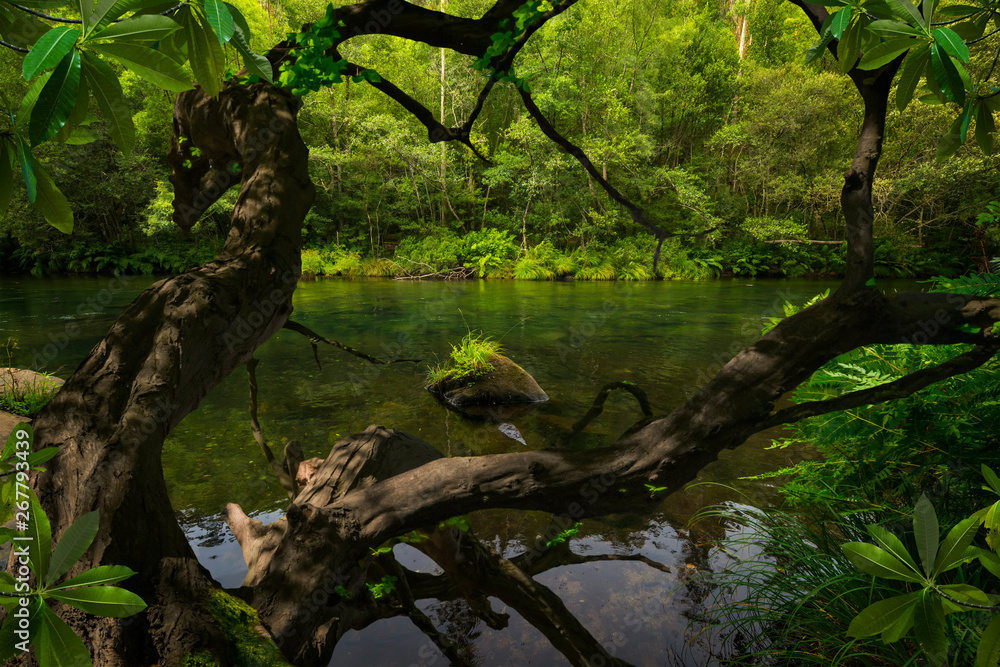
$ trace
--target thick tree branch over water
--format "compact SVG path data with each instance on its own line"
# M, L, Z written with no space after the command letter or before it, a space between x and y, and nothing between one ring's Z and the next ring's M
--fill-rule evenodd
M151 605L128 623L59 610L88 641L99 665L179 664L188 653L210 650L224 664L234 664L232 648L203 602L218 587L196 560L170 507L160 461L163 438L227 375L250 360L255 349L286 324L300 267L300 227L313 199L305 148L294 125L298 101L270 84L227 85L216 101L196 89L177 97L170 161L174 170L175 220L186 229L232 184L241 186L225 248L215 260L186 274L156 283L136 299L36 420L36 447L56 445L62 452L34 482L57 539L78 516L99 508L102 522L96 542L72 573L100 564L124 564L140 573L128 584ZM848 270L837 293L785 320L738 355L683 406L602 448L584 451L551 449L510 454L444 459L430 445L405 434L375 427L339 442L292 503L285 517L265 527L231 504L226 514L250 567L244 589L283 652L301 664L326 664L341 634L378 618L378 607L362 597L344 599L336 587L362 592L371 549L394 537L479 508L543 509L572 520L614 511L650 508L641 489L649 482L677 492L724 449L734 447L781 416L782 423L805 417L814 408L774 414L775 402L835 356L871 343L976 343L982 347L925 375L905 377L900 385L848 400L881 400L887 391L914 391L933 375L984 361L996 349L993 342L962 330L967 324L982 329L1000 320L1000 300L941 294L883 294L872 287L871 187L881 148L887 97L897 62L870 74L850 73L865 103L864 125L841 198L847 220ZM338 9L349 36L375 30L472 55L484 54L501 19L510 17L519 0L501 0L480 19L457 18L394 0L378 0ZM541 599L540 625L558 613L557 601L523 573L498 565L510 581ZM567 637L582 636L552 628L551 638L574 664L585 664L589 655ZM289 43L271 51L272 64L287 56ZM814 22L826 9L802 5ZM545 121L527 94L525 104Z

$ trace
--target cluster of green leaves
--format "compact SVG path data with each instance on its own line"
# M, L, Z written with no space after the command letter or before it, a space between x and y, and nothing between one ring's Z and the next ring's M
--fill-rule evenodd
M328 4L324 15L320 20L306 26L304 30L298 33L287 33L288 39L294 41L296 46L293 52L294 59L282 63L279 79L280 86L290 88L293 95L302 96L345 81L345 75L348 65L347 61L341 58L336 60L329 55L341 38L341 34L336 27L343 27L343 22L336 19L334 5ZM375 70L367 69L351 77L353 82L369 81L377 84L381 79Z
M568 528L560 532L545 543L545 548L549 548L555 545L567 542L577 535L582 525L581 523L577 522Z
M514 21L513 26L510 19L503 19L499 25L502 32L491 34L491 45L483 55L473 63L473 69L484 72L497 81L509 82L526 91L531 91L526 78L517 77L513 65L504 71L495 71L494 64L524 37L529 27L541 20L544 14L553 10L554 6L550 0L529 0L513 11Z
M399 580L395 577L390 575L384 575L379 583L370 583L366 584L367 587L372 596L376 599L380 599L389 595L395 590L396 582Z
M451 363L435 366L428 370L428 381L433 385L437 385L445 381L459 381L474 378L490 372L495 368L488 360L502 349L500 343L492 340L480 333L476 334L469 332L457 346L453 345L449 359Z
M28 506L26 532L0 528L0 541L27 542L28 558L16 561L35 575L34 586L29 586L27 577L15 578L11 572L0 571L0 603L8 612L0 631L0 661L10 661L29 643L35 646L35 657L41 667L75 667L92 664L88 649L69 626L52 611L47 601L62 602L90 614L109 617L128 617L147 607L138 595L112 585L130 578L136 573L127 567L116 565L98 566L65 580L59 581L85 553L95 538L99 528L99 514L96 510L79 517L65 532L53 550L50 523L30 488L29 497ZM58 449L52 447L29 453L32 434L28 423L16 425L0 455L0 475L3 479L0 518L6 521L13 517L17 492L15 471L44 470L40 465L58 453ZM27 643L14 632L24 629L14 611L27 609ZM29 442L28 450L17 446L19 442Z
M192 76L185 69L186 63L206 91L215 96L220 90L225 61L222 45L229 43L240 53L249 72L270 80L270 66L265 58L249 50L249 28L239 9L220 0L201 0L165 10L163 0L103 0L95 4L81 1L75 27L34 22L34 38L25 38L24 26L13 6L0 5L0 38L25 41L30 48L22 63L23 77L30 85L15 115L11 109L11 127L0 135L0 213L8 207L13 190L13 170L17 166L23 179L28 199L54 227L69 234L73 227L73 209L46 169L35 159L32 149L48 141L71 145L86 144L98 138L90 126L98 119L88 110L93 97L115 143L125 154L131 153L137 134L115 66L120 66L161 89L176 92L191 89ZM29 0L25 6L47 8L52 4L43 0Z
M916 590L874 602L859 613L848 628L848 635L854 637L880 636L885 644L898 641L912 632L931 665L945 665L948 659L947 615L962 612L1000 612L1000 596L986 593L978 587L965 583L945 583L945 573L975 561L994 576L1000 577L1000 500L954 525L939 544L940 528L934 507L925 495L921 495L913 511L913 532L921 568L898 536L881 526L869 525L868 530L875 543L850 542L843 545L844 553L856 567L869 575L916 585ZM1000 615L995 615L981 633L976 658L976 667L993 667L1000 663ZM1000 496L1000 480L988 466L982 465L982 473L989 485L982 487ZM981 524L986 527L989 550L972 545Z
M896 106L901 113L910 103L922 78L927 92L919 99L926 102L941 104L950 102L961 107L961 111L939 143L938 158L943 159L952 156L966 140L971 121L976 118L976 139L985 154L993 151L995 126L992 113L1000 110L1000 90L986 81L973 81L965 67L971 56L965 41L979 41L991 19L1000 29L1000 17L989 2L978 6L962 4L941 7L936 0L925 0L919 8L909 0L823 0L821 4L841 8L831 13L822 26L820 43L808 50L807 62L818 59L832 40L838 40L837 55L839 72L846 73L856 66L863 70L876 70L905 55L896 90Z

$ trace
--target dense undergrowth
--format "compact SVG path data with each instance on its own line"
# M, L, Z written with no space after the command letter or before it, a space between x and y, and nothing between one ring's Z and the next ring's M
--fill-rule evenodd
M793 437L774 444L780 448L796 440L812 443L822 456L773 473L783 479L784 509L764 512L738 504L712 508L698 518L726 523L729 537L715 545L724 566L708 577L717 596L699 620L721 629L725 641L721 650L735 664L800 665L975 665L976 650L994 611L964 608L944 600L940 646L947 645L946 657L928 655L928 638L904 623L896 640L892 635L860 637L854 619L870 604L922 589L920 583L874 577L858 569L844 552L845 542L872 543L871 524L885 528L915 555L921 548L914 529L914 507L923 495L931 501L941 526L941 534L997 499L984 482L982 466L1000 469L1000 360L994 359L977 370L938 383L904 399L811 418L792 427ZM936 365L965 351L969 346L878 345L862 348L831 361L795 392L794 401L821 400L889 382L922 368ZM968 556L961 566L940 576L941 586L975 587L990 596L1000 593L1000 580ZM953 291L1000 294L1000 281L991 276L946 281ZM993 548L984 533L980 529L971 548ZM940 539L936 524L924 541Z

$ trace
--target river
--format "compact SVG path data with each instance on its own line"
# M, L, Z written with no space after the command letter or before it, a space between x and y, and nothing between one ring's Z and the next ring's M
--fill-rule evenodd
M334 441L374 424L401 429L434 444L445 456L507 452L543 448L565 435L571 424L584 414L605 382L627 380L646 390L656 414L668 413L737 351L757 339L766 317L780 316L785 300L800 303L834 284L820 281L669 281L640 283L480 281L432 282L322 280L301 283L295 294L293 319L323 335L378 357L422 359L378 367L329 346L320 346L318 368L307 338L284 329L259 349L260 419L264 435L276 452L292 438L301 441L307 457L325 457ZM780 501L772 480L741 480L809 456L808 448L766 449L771 440L764 434L723 455L703 472L695 486L666 499L655 511L643 517L617 516L585 521L570 547L578 555L609 558L553 568L537 576L610 651L636 665L706 664L712 661L712 639L688 628L690 612L705 601L698 575L712 564L706 542L724 535L724 526L687 523L697 511L714 502L737 501L765 508ZM225 587L238 586L246 572L238 546L220 516L229 501L267 523L288 504L249 432L247 375L240 369L222 382L166 440L163 464L172 502L200 560ZM18 340L11 362L68 377L129 301L155 279L1 277L0 282L0 342L10 336ZM424 389L427 365L446 359L452 345L471 330L501 340L505 353L530 372L552 399L526 416L512 420L526 445L507 437L493 424L467 419L445 409ZM476 621L463 602L423 601L418 605L481 665L568 664L541 634L511 610L510 626L497 632ZM438 665L448 662L406 618L382 620L341 640L331 665ZM545 513L494 511L471 516L472 528L481 539L508 555L519 553L550 525ZM608 400L604 413L573 441L572 447L598 446L618 436L642 415L632 397L618 392ZM412 568L433 571L434 564L406 544L396 546L397 557ZM642 561L615 559L639 554L666 567L657 569Z

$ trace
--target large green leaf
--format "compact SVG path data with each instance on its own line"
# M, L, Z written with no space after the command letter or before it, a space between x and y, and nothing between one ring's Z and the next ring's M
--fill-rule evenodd
M976 667L995 667L1000 659L1000 615L996 615L982 633L977 650L976 663Z
M908 0L887 0L890 10L898 17L912 25L922 27L926 29L927 25L921 13L913 3Z
M970 517L960 522L950 530L941 544L933 568L933 573L936 575L954 568L966 560L966 551L978 531L979 523L977 519Z
M859 638L880 634L891 628L905 616L918 602L917 597L920 592L916 591L876 602L861 611L851 622L847 632L847 636Z
M928 589L923 589L919 594L919 601L915 608L914 627L914 633L929 662L933 665L942 665L946 663L947 653L946 623L940 597Z
M85 38L92 34L101 31L118 18L129 12L136 11L149 6L160 4L163 0L99 0L88 28L84 33Z
M848 6L832 15L833 17L830 27L833 38L840 39L850 23L851 13L851 7Z
M142 42L146 41L155 42L180 29L179 25L169 17L157 15L137 16L112 24L99 32L95 32L90 35L89 40L125 40L133 42Z
M37 78L32 83L22 99L15 121L15 126L19 129L25 129L30 118L33 109L42 90L52 75L53 71L47 71Z
M976 121L976 130L975 134L977 142L983 152L988 155L993 154L994 142L994 135L996 128L992 114L986 104L980 102L977 106ZM2 206L0 206L0 212L2 212Z
M809 64L821 57L827 46L833 39L833 35L831 29L831 25L835 15L828 15L821 27L819 31L821 38L819 43L808 49L805 64Z
M72 567L84 554L96 536L99 524L99 512L95 510L78 517L65 532L57 544L52 556L49 573L44 581L47 586L54 582Z
M937 28L932 31L935 42L939 45L950 55L958 59L964 63L968 62L970 55L969 49L958 35L950 29L946 28Z
M846 29L841 37L837 47L838 71L843 74L847 73L853 68L857 61L860 54L860 43L862 34L862 30L859 23L851 23Z
M945 96L955 104L963 105L965 98L965 86L955 64L950 55L944 52L937 43L931 46L931 63L935 79Z
M47 593L47 597L61 601L94 615L108 617L126 617L134 614L146 608L145 602L136 594L121 588L110 586L94 586L65 590L52 590Z
M104 54L118 61L128 69L142 78L159 87L175 92L181 92L192 88L188 75L184 71L175 61L148 47L132 44L111 42L94 44L91 48Z
M0 216L5 212L12 198L14 187L13 171L11 167L10 157L6 141L0 140Z
M894 534L881 526L875 525L870 525L866 528L880 547L884 549L899 560L911 568L913 572L919 574L919 568L900 539Z
M31 568L40 579L44 578L47 573L51 552L51 530L48 518L37 502L31 502L30 507L30 518L28 522L28 530L25 534L30 538L28 546L29 552L29 563ZM36 172L41 173L40 165L36 165Z
M32 111L29 126L29 137L32 147L40 144L54 135L63 127L76 105L81 75L81 65L80 52L75 49L65 55L42 90Z
M35 172L37 179L37 195L34 205L52 226L64 233L70 234L73 229L73 216L72 209L66 198L56 186L50 175L43 169L41 165L36 163ZM48 555L46 555L46 564L48 561ZM39 573L40 578L45 573Z
M252 75L256 75L269 82L272 82L273 71L270 63L265 56L253 53L250 49L249 45L244 33L241 28L237 28L232 38L231 43L241 55L245 66L248 72Z
M29 146L18 133L14 137L16 149L16 156L21 168L25 184L28 197L30 203L34 203L37 197L37 178L35 172L35 162Z
M91 23L95 6L94 0L77 0L76 3L82 21L83 33L86 34Z
M909 49L919 45L920 41L911 37L904 37L889 40L879 44L873 48L865 52L859 65L859 69L869 70L878 68L890 62Z
M235 23L233 17L225 3L221 0L204 0L204 8L206 19L216 35L220 44L224 44L232 38L235 28Z
M926 26L930 26L934 12L938 4L937 0L922 0L921 4L923 23Z
M21 652L16 645L22 640L13 633L19 627L19 619L11 614L8 614L0 631L0 664L6 664L11 661ZM28 618L29 634L29 640L35 641L41 625L41 616L45 607L44 603L36 597L28 604L29 614Z
M43 604L41 608L41 626L37 637L34 643L39 667L84 667L91 664L90 655L82 641L68 625L57 616L48 606Z
M84 55L83 69L105 121L107 122L112 139L122 152L126 155L130 153L135 141L135 131L130 109L125 101L120 83L113 70L98 58L88 54Z
M938 548L940 530L935 511L932 504L925 494L922 494L915 505L913 519L914 530L918 553L925 573L929 578L932 574Z
M914 624L914 620L917 604L913 604L905 609L903 613L895 623L885 629L881 635L881 639L884 644L889 644L898 641L907 635Z
M29 81L39 73L53 67L62 60L66 54L70 51L80 34L78 30L69 27L59 26L51 29L41 36L25 57L22 63L22 69L24 80Z
M178 12L178 20L183 25L187 35L187 41L190 57L189 62L199 84L205 92L214 97L222 90L222 74L225 68L225 60L223 50L213 30L202 20L203 16L197 13L197 8L188 6Z
M69 115L65 123L55 135L55 140L62 143L66 143L69 138L77 127L86 119L88 111L90 98L89 89L85 78L81 78L77 94L77 98L73 109Z
M117 565L108 565L93 568L51 588L50 591L73 588L77 586L94 585L109 585L123 581L137 574L128 567Z
M900 21L883 19L875 21L870 24L869 28L881 34L892 34L925 37L925 32L906 23Z
M850 561L861 570L869 574L889 579L917 582L922 581L922 577L914 572L898 559L883 549L871 544L856 542L842 544L842 550Z

